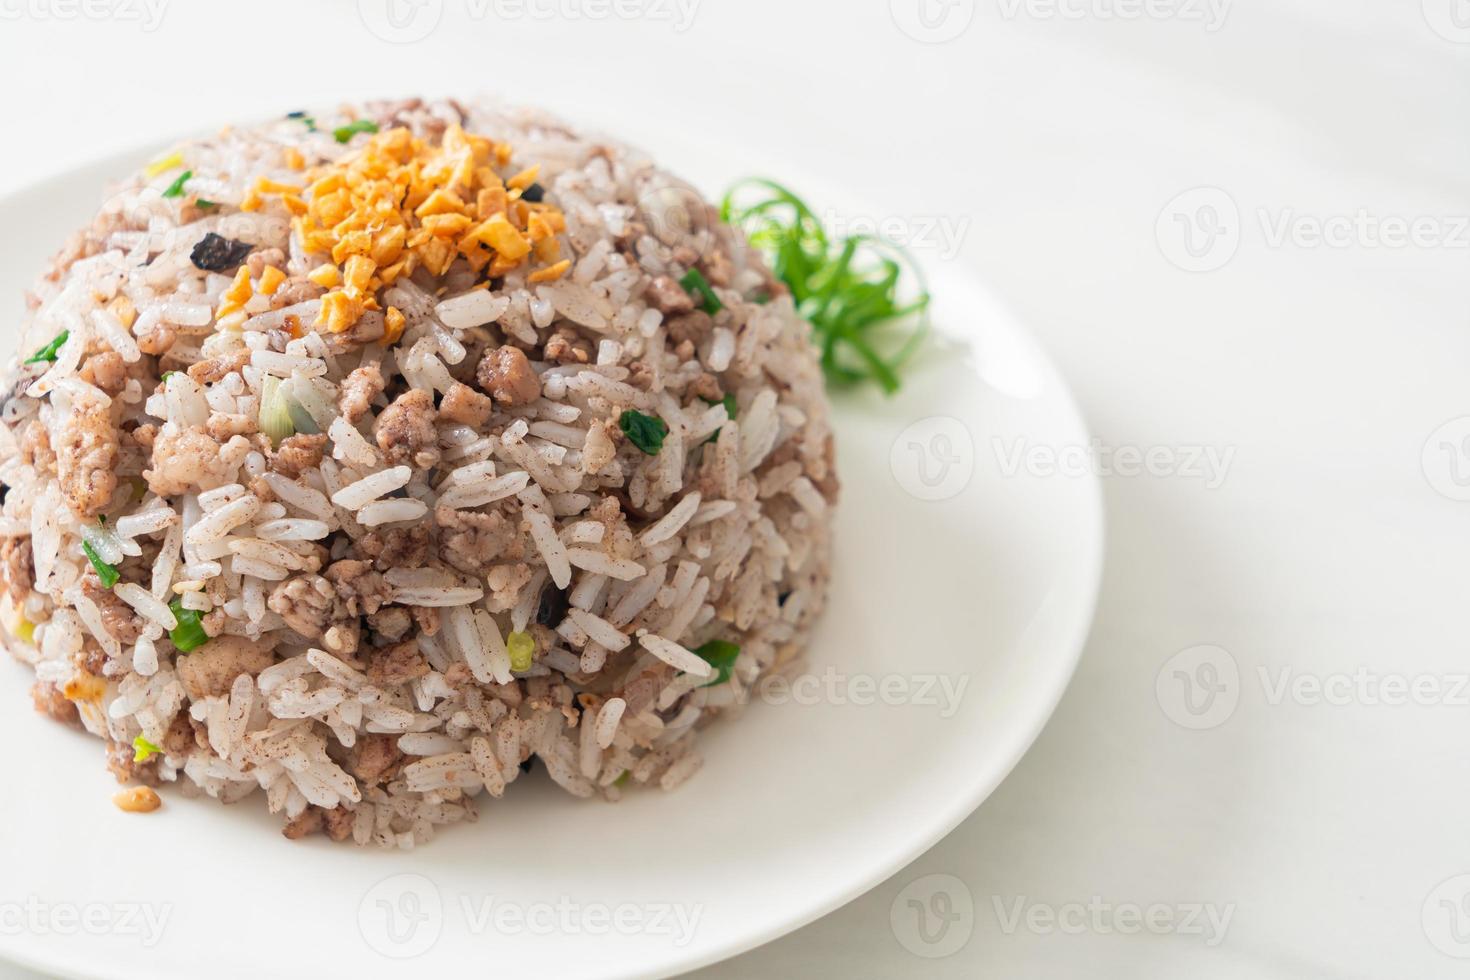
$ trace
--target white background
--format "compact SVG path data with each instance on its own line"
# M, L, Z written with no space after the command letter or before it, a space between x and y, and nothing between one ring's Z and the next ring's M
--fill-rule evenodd
M1464 977L1470 946L1470 911L1456 923L1440 899L1462 900L1470 886L1440 883L1470 871L1470 711L1465 704L1385 704L1378 681L1404 678L1444 703L1470 667L1465 621L1470 504L1450 500L1470 471L1469 428L1430 438L1443 423L1470 414L1470 232L1454 219L1470 214L1470 3L1446 0L1186 0L924 0L942 43L916 19L917 0L684 0L685 25L674 3L627 0L645 16L593 18L573 0L529 0L534 11L444 0L439 26L414 44L375 38L356 3L164 1L161 23L124 19L142 0L0 0L1 193L101 154L236 120L371 94L489 92L547 105L659 149L663 134L727 143L731 171L818 174L876 208L933 258L972 268L1031 324L1072 382L1102 447L1155 450L1155 473L1106 477L1110 547L1098 618L1077 679L1038 745L983 808L914 866L827 919L702 974L711 978L807 975L1033 978ZM914 937L904 886L929 874L950 874L949 898L974 910L949 923L945 959ZM1127 934L1107 908L1204 905L1231 918L1223 943L1176 928ZM1181 686L1207 654L1224 688L1210 713L1190 715ZM1066 915L1075 904L1102 906L1065 930L1008 921L1017 904ZM1332 698L1277 692L1283 677L1329 680ZM1229 462L1211 481L1190 472L1189 458L1208 449ZM1392 223L1419 218L1419 244L1396 243ZM1313 222L1347 232L1331 246L1310 239Z

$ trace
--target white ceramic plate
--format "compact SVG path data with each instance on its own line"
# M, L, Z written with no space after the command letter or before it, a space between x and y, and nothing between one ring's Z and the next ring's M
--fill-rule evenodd
M499 976L620 977L667 975L713 962L770 940L839 907L901 868L954 827L996 787L1040 732L1071 676L1093 611L1102 554L1101 496L1094 477L1033 474L1009 464L1017 449L1085 446L1087 434L1063 382L1022 330L980 287L951 266L930 269L940 338L897 397L843 396L835 406L843 487L831 603L810 650L809 679L752 706L744 717L706 731L704 770L676 793L634 792L617 806L574 800L542 778L522 780L501 803L486 803L478 824L455 828L414 852L383 853L314 840L288 844L258 798L230 808L166 792L164 809L146 817L117 811L99 743L31 712L26 668L0 660L0 736L7 776L0 803L0 956L61 975L110 978L400 976L472 968ZM22 291L63 237L87 218L105 182L139 163L130 155L97 163L0 201L0 296L9 351Z

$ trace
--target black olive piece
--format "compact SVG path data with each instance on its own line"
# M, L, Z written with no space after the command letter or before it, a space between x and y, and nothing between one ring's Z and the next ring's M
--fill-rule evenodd
M538 183L533 183L522 191L522 199L532 203L539 203L543 201L545 192L543 187Z
M567 591L558 588L551 583L544 587L540 597L536 615L536 623L549 628L554 628L562 622L566 615L569 605Z
M226 238L210 231L193 249L190 256L192 263L198 268L205 271L222 272L239 266L254 248L251 244Z

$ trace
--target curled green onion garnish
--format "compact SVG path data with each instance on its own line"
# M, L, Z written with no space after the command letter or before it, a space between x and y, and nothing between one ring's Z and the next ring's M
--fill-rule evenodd
M807 204L784 186L762 177L737 182L727 193L721 205L721 219L744 229L751 244L768 256L774 275L788 287L798 312L812 324L824 371L832 384L851 384L872 379L890 394L900 387L899 370L918 348L928 330L930 297L920 268L902 247L881 237L864 234L841 238L830 236ZM914 299L899 298L907 277L918 287Z

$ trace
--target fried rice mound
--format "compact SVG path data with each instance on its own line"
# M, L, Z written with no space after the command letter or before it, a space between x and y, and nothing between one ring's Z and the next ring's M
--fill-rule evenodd
M34 668L37 710L100 737L119 781L234 802L260 794L292 839L319 831L334 840L406 848L430 839L438 826L474 818L481 793L498 798L539 759L548 777L576 797L615 799L639 786L675 787L699 768L696 735L713 718L738 712L765 677L796 662L824 602L837 483L823 378L807 325L764 263L692 188L618 142L585 136L536 110L410 100L290 116L177 146L119 185L37 282L0 397L0 612L8 650Z

